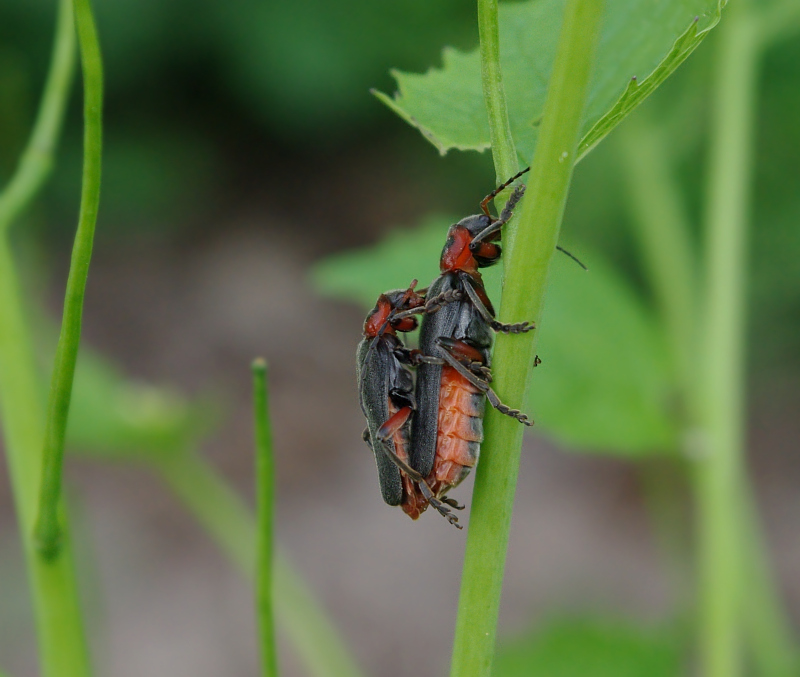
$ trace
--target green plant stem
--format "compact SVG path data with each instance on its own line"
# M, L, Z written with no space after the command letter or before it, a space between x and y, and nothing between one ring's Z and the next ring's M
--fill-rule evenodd
M272 433L269 418L269 407L267 381L267 363L262 359L258 359L252 364L256 452L256 497L257 503L256 558L256 602L262 665L261 673L265 677L274 677L278 674L273 615L273 558L274 522L274 471Z
M75 56L75 39L71 0L59 0L59 6L53 50L48 75L38 113L31 135L13 176L0 196L0 235L4 234L15 220L31 202L52 170L55 150L62 126L66 105L74 74Z
M90 672L71 551L66 537L59 559L47 561L38 556L32 535L35 516L42 436L44 418L35 359L31 349L33 339L25 320L17 271L5 238L0 238L0 413L11 480L33 595L38 635L41 672L44 677L86 677Z
M707 276L698 389L700 396L699 419L703 436L703 449L697 463L699 537L700 658L704 677L736 677L742 674L742 614L744 577L742 567L741 510L744 469L744 367L746 232L752 160L753 126L756 99L758 32L747 5L742 0L731 4L727 21L721 26L712 117L708 187L705 216Z
M15 218L21 214L40 189L51 170L74 66L74 39L71 0L60 0L51 65L34 129L14 175L0 197L0 416L15 503L28 569L37 627L41 672L44 677L86 677L89 673L89 663L70 547L67 541L60 559L46 563L37 554L32 536L35 517L38 478L41 470L41 447L44 416L42 411L37 369L32 351L33 340L23 309L21 286L8 241L8 231Z
M505 287L500 316L503 321L539 320L552 256L556 246L573 167L588 84L604 3L597 0L568 0L545 107L539 139L526 194L521 205L518 232L512 247L506 247ZM451 668L451 677L476 677L490 675L494 651L496 628L522 438L522 425L490 409L487 413L482 458L476 475ZM512 407L523 401L534 358L534 336L527 334L515 336L498 336L494 357L495 388L500 397Z
M160 476L225 553L247 577L253 578L256 559L256 521L241 499L217 474L206 462L194 454L178 454L160 458L154 466ZM273 576L274 607L279 625L286 633L296 649L297 655L312 677L362 677L362 673L349 653L345 644L308 587L279 550L275 556Z
M669 148L663 141L657 125L644 123L640 115L627 124L620 137L632 219L650 283L659 301L663 323L671 340L674 363L678 366L678 392L683 403L684 455L690 457L692 440L696 435L699 398L696 379L698 320L693 295L698 275L688 231L688 222L678 186L670 169ZM748 583L744 591L745 629L759 675L763 677L786 677L791 674L796 657L787 618L773 580L758 520L755 501L742 499L741 518L742 560ZM750 497L752 490L744 476L741 497Z
M493 160L498 184L502 183L518 171L518 160L509 120L502 78L500 59L498 8L498 0L478 0L478 22L480 42L480 55L483 93L488 116Z
M48 402L43 455L39 513L35 529L36 540L43 557L56 557L59 547L59 508L65 436L74 375L80 341L83 300L92 252L95 227L99 204L101 171L103 78L101 54L95 25L89 0L74 0L75 20L78 33L84 85L84 156L80 213L67 284L61 330L57 347Z

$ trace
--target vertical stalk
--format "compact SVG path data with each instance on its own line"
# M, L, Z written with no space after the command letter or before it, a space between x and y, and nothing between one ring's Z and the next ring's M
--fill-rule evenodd
M502 78L500 59L498 10L498 0L478 0L478 18L482 83L483 91L489 120L490 136L493 160L498 184L502 183L517 172L518 164L517 156L509 122Z
M71 0L59 0L59 5L53 50L48 75L34 128L13 176L0 196L0 235L4 235L15 220L31 202L52 170L56 145L59 138L69 93L74 75L75 53L75 39Z
M256 601L261 657L261 673L263 677L276 677L278 673L274 631L273 608L274 473L273 448L269 411L267 380L267 363L262 359L258 359L252 364L256 454L256 489L257 511L256 554Z
M61 330L57 347L48 402L44 444L39 513L35 529L36 540L43 557L56 557L59 547L59 506L65 435L75 369L80 340L83 302L99 204L101 167L103 78L101 55L93 16L89 0L74 0L75 17L79 40L84 86L84 157L80 213L67 284Z
M699 318L693 298L698 276L688 232L688 224L678 187L670 170L669 151L655 124L641 123L641 113L630 121L620 137L632 219L647 273L659 303L663 324L671 338L673 361L677 367L677 391L683 403L682 437L687 444L696 435L699 397L696 378L698 325ZM757 673L762 677L790 677L796 659L789 624L772 576L752 490L743 472L740 500L741 557L747 582L744 592L743 611L747 646L751 650ZM692 450L683 448L684 455L689 459Z
M11 480L32 590L38 635L41 672L44 677L84 677L90 674L88 656L68 535L64 538L60 555L57 559L48 561L38 555L33 538L44 414L42 410L37 369L32 351L33 339L26 322L21 300L22 295L16 268L5 238L0 238L0 411Z
M597 0L568 0L545 107L539 139L526 194L522 201L516 242L506 247L505 285L500 317L503 321L539 320L551 259L555 250L572 172L604 2ZM479 677L490 675L494 651L496 629L522 438L522 425L490 409L487 414L482 459L476 475L451 668L451 677ZM498 336L494 357L496 391L506 403L514 407L523 401L534 356L534 336L528 334L521 336Z
M13 222L31 202L51 171L73 74L75 42L71 0L60 0L51 64L36 122L29 141L12 178L0 197L0 416L15 503L28 569L37 627L41 674L45 677L84 677L89 674L89 663L70 548L67 541L59 559L48 563L37 556L33 536L44 417L41 406L37 369L32 351L33 340L25 316L19 279L8 242L8 231Z
M703 314L704 326L699 375L699 419L704 436L704 451L698 463L697 481L699 524L700 659L705 677L736 677L742 674L742 610L744 581L742 567L741 512L744 472L743 429L745 418L744 395L744 364L746 232L751 172L758 50L757 26L744 0L731 4L726 22L721 24L713 110L708 184L705 216L707 278Z

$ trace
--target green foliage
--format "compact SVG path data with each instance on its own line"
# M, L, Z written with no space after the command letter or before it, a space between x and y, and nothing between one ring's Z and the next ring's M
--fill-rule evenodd
M584 274L568 260L559 261L553 267L539 342L537 349L543 361L532 377L535 387L530 389L528 406L540 427L566 445L633 455L674 448L676 432L668 413L667 369L669 364L666 347L656 319L631 287L629 281L606 264L599 254L587 254L591 271Z
M192 402L171 389L128 380L109 361L83 348L76 371L67 436L67 443L71 451L108 458L130 458L159 456L177 453L193 448L197 442L211 432L219 415L210 402Z
M688 56L719 19L724 0L662 0L657 3L643 3L636 0L609 0L583 122L578 157L582 157L620 122ZM491 145L482 88L478 50L466 53L447 47L443 53L443 67L420 74L392 71L399 87L395 98L376 91L378 98L424 135L443 155L450 149L483 151ZM500 8L501 61L510 122L518 152L527 162L532 156L554 59L556 43L564 6L564 0L542 0L537 2L503 3Z
M367 308L373 307L379 294L387 290L407 287L412 279L418 279L421 287L425 286L439 274L438 261L449 224L456 221L445 216L431 215L417 228L392 230L384 240L373 246L333 255L316 264L312 270L312 283L323 294L355 301Z
M598 253L582 254L591 269L586 274L567 258L559 256L551 277L538 349L543 362L533 373L528 408L536 420L536 430L543 431L567 445L634 456L673 448L676 432L668 414L667 353L654 317L623 277L604 262ZM312 273L315 286L324 294L352 300L369 309L383 290L405 287L415 277L424 287L438 274L437 263L449 224L456 220L431 216L416 230L396 230L374 247L338 254L319 263ZM500 299L500 267L484 272L489 298Z
M678 642L670 634L629 622L583 619L566 619L549 623L543 630L505 645L497 654L493 677L677 677L681 672L680 649Z

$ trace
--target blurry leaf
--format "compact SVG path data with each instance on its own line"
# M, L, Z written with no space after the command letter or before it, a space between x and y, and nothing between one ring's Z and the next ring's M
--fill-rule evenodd
M493 673L493 677L677 677L682 673L679 645L671 633L647 629L638 624L600 620L575 619L552 622L544 629L530 636L502 646L496 658Z
M630 288L626 280L602 262L598 254L580 254L591 270L585 274L567 259L559 256L553 265L537 351L544 362L534 371L527 406L541 428L565 445L636 454L674 448L676 429L668 414L668 353L652 314Z
M426 287L439 273L439 259L449 225L457 220L445 216L431 215L425 219L420 227L413 229L394 230L382 241L370 247L337 254L317 263L312 271L312 282L321 293L357 302L366 308L371 308L380 294L388 290L408 287L412 279L419 279L419 287Z
M74 385L67 434L67 443L70 449L89 454L113 457L131 457L172 453L182 451L210 432L216 417L210 405L191 402L171 390L147 384L128 381L109 362L83 348L79 356Z
M666 373L667 355L651 314L620 276L601 262L598 256L580 253L591 270L586 274L567 258L558 256L553 269L538 348L543 363L533 373L528 409L536 421L536 428L567 445L634 455L673 448L675 431L667 411ZM316 265L312 279L320 293L356 301L369 309L382 291L407 286L415 276L424 287L438 274L437 263L449 224L456 221L433 216L416 230L396 231L374 247L336 255ZM500 267L484 272L487 289L491 299L500 300Z
M591 83L578 154L579 159L606 135L672 72L694 49L717 22L726 0L661 0L644 3L637 0L608 0L606 15ZM443 67L420 74L393 71L399 90L393 99L377 91L377 97L423 134L443 155L450 148L481 151L491 146L481 82L478 50L466 53L447 47L443 52ZM544 104L564 8L564 0L539 0L500 4L501 60L510 121L518 151L527 161L532 157Z

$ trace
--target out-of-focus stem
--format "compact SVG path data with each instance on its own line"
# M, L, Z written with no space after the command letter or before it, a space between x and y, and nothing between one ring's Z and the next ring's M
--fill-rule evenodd
M698 419L702 436L701 458L697 462L700 628L700 658L704 677L737 677L743 673L742 639L743 585L741 511L744 474L744 366L746 235L750 193L758 50L757 27L744 0L731 4L726 21L721 24L712 121L708 187L704 219L706 234L706 292L702 312L702 340L700 353Z
M478 0L478 19L482 81L484 97L488 114L492 155L498 184L502 183L517 172L518 162L508 116L507 107L503 84L500 57L498 6L497 0Z
M52 170L55 150L60 134L69 93L73 79L75 62L75 36L72 9L72 0L59 0L59 6L54 44L49 71L36 121L27 145L20 158L16 171L0 196L0 235L4 235L15 220L33 200Z
M61 555L56 561L48 562L38 556L33 539L38 483L41 470L41 450L44 422L36 364L32 351L33 339L25 315L19 278L8 240L9 227L34 198L51 170L73 72L75 43L71 0L60 0L50 69L34 129L13 176L0 197L0 414L12 488L28 569L38 636L41 674L45 677L85 677L91 673L69 541L66 537Z

